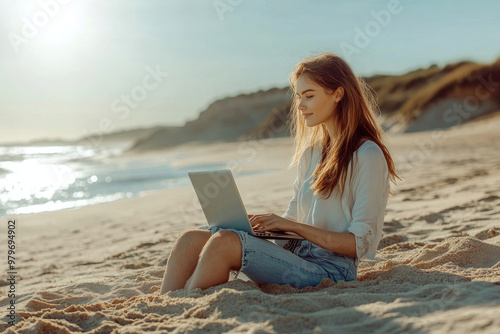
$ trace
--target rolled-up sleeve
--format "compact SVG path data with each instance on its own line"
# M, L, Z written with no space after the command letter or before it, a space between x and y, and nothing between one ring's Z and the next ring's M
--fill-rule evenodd
M374 260L376 250L381 239L385 213L388 197L389 184L388 175L388 168L383 151L378 147L374 147L357 153L357 171L353 179L353 187L352 187L354 202L352 212L352 221L347 230L355 235L356 249L357 258L359 259L364 256Z

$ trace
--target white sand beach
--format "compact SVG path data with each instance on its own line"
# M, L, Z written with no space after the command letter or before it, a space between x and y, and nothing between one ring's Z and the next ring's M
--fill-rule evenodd
M325 278L319 286L300 289L270 284L260 286L242 276L227 283L204 290L179 290L159 296L159 291L167 259L176 237L184 231L207 223L192 187L157 191L144 196L80 208L11 217L16 221L17 278L16 283L16 314L19 321L13 326L8 325L9 285L5 269L0 280L0 332L5 333L223 333L499 333L500 327L500 117L496 116L446 130L390 135L388 144L403 182L396 187L391 184L394 195L389 197L384 226L384 234L375 260L362 259L356 281L335 283ZM188 151L198 157L177 161L178 166L200 162L233 161L229 168L240 171L261 170L263 165L275 172L235 178L248 213L284 213L292 196L296 169L285 170L292 150L292 138L273 138L255 142L182 145L170 151ZM0 240L6 265L7 218L3 218ZM162 151L139 155L128 155L118 159L154 159L162 156Z

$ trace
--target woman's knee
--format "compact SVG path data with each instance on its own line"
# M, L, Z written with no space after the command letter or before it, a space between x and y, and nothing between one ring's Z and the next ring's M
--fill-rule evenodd
M220 230L216 232L215 232L212 239L215 244L215 242L217 243L226 244L231 242L236 243L240 243L240 239L237 233L233 231L227 230Z
M176 247L183 246L193 246L197 245L202 247L210 238L212 234L210 230L198 230L188 230L181 233L178 237L176 241Z
M215 232L207 245L211 252L218 251L222 252L224 254L232 253L234 252L239 253L238 251L242 249L240 238L236 232L227 230L220 230Z
M230 265L232 269L240 269L242 262L242 251L243 253L242 244L240 238L236 232L227 230L220 230L215 232L206 245L203 254L210 253L209 257L216 257L225 260Z

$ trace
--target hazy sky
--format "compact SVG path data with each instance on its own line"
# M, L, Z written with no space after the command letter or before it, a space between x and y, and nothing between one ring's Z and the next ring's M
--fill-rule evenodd
M288 84L288 77L295 64L303 58L321 52L335 52L348 60L358 75L397 74L434 64L442 65L462 60L490 63L500 56L500 1L423 1L245 0L87 0L0 0L0 143L50 137L75 138L97 131L108 133L115 130L156 125L182 125L185 121L195 119L200 112L217 99Z

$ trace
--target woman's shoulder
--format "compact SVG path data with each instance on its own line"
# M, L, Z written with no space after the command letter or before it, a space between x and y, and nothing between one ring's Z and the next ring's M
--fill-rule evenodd
M303 153L302 156L303 158L307 160L311 160L314 156L321 153L322 149L322 148L321 144L315 144L313 145L311 144L305 148Z
M369 155L371 152L371 154L375 154L378 153L383 155L383 151L382 150L374 141L370 140L365 140L359 147L357 150L358 153L361 154Z
M385 170L387 169L387 164L384 153L380 147L373 141L367 140L358 148L357 153L355 157L361 165L369 166L370 170L374 171L379 168L377 166Z

